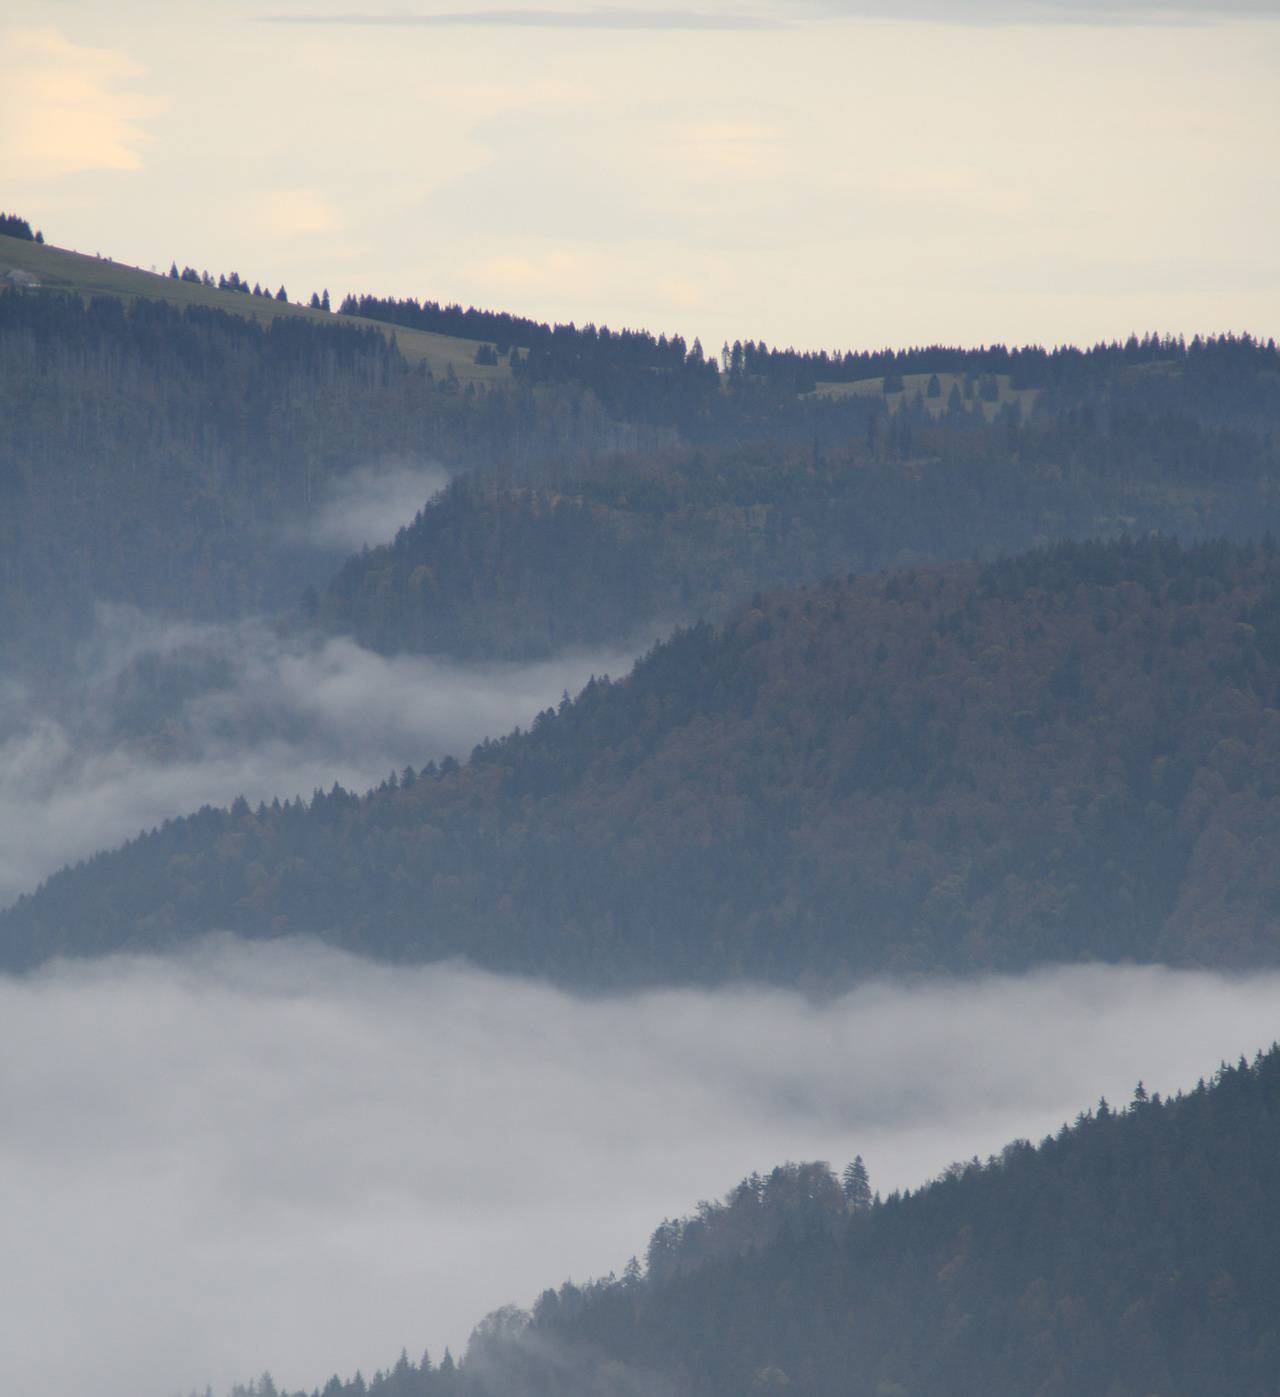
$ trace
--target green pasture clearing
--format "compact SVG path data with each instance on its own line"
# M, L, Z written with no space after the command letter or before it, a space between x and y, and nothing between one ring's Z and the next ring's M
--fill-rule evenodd
M884 395L884 377L836 383L818 383L813 395L836 398L853 395L883 397L892 411L905 403L913 403L918 393L931 415L938 416L946 411L952 388L958 387L966 407L977 400L990 421L1006 404L1017 402L1026 416L1033 410L1039 389L1014 389L1010 375L994 375L999 396L992 402L981 402L982 376L973 380L972 398L964 398L966 375L957 373L938 373L940 393L935 399L926 396L932 374L904 374L902 391Z
M354 316L343 316L237 291L221 290L156 274L117 261L0 235L0 276L12 269L32 274L42 287L85 295L103 295L160 300L179 307L196 306L215 308L265 323L280 317L301 317L317 323L346 324L375 328L389 338L394 335L400 350L411 363L425 363L436 378L446 375L450 364L462 383L488 384L509 379L508 364L478 365L473 360L481 342L389 325Z

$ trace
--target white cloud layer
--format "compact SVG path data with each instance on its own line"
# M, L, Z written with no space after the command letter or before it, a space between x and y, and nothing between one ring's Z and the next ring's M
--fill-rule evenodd
M820 1006L792 994L746 988L591 1000L458 967L383 969L304 942L257 946L213 941L183 959L122 959L54 966L28 979L0 981L0 1229L6 1240L0 1274L7 1390L51 1397L162 1397L269 1368L290 1385L321 1384L330 1372L391 1363L401 1347L463 1345L472 1323L501 1302L529 1303L545 1285L619 1268L658 1222L785 1158L867 1159L877 1188L919 1184L955 1158L995 1151L1012 1136L1040 1137L1104 1094L1123 1103L1138 1078L1161 1092L1188 1086L1222 1060L1267 1044L1280 1021L1280 978L1229 979L1151 969L1070 969L1019 978L919 986L874 985Z

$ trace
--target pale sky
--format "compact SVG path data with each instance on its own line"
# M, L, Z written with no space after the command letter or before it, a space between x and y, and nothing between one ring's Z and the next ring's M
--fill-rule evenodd
M0 24L0 207L27 215L54 243L165 269L171 260L286 286L295 298L322 287L463 301L538 316L699 334L709 348L739 336L807 347L863 347L920 342L1089 341L1139 330L1280 332L1280 0L1243 0L1231 5L981 0L692 1L595 7L570 0L261 0L261 4L145 0L11 0Z

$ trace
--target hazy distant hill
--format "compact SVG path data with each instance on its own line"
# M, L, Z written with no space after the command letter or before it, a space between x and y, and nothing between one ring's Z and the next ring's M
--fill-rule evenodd
M5 963L28 964L54 952L166 945L217 927L259 936L308 931L377 956L422 958L464 953L484 965L591 983L713 980L742 974L781 981L868 973L1015 967L1056 960L1138 958L1229 966L1280 961L1280 558L1275 549L1150 543L1066 545L984 568L970 565L837 582L760 598L722 628L699 626L659 646L623 682L597 682L522 733L479 747L466 765L412 775L363 798L339 791L275 808L205 810L56 878L0 919Z
M1153 337L1083 350L925 348L830 356L735 344L723 373L679 336L535 323L515 316L412 302L350 297L338 315L237 289L154 273L0 234L0 664L58 659L86 631L95 601L127 602L188 618L295 609L315 586L319 623L385 651L414 650L489 657L543 656L565 645L606 643L680 618L720 617L755 591L856 570L1015 551L1050 540L1157 530L1189 539L1280 530L1280 356L1273 345L1230 336L1188 343ZM330 482L360 467L406 459L472 477L395 538L348 562L326 589L331 570L280 545L304 532Z
M399 462L451 462L456 469L574 454L599 436L599 415L584 407L570 423L565 403L534 403L533 390L500 378L483 391L447 371L438 376L380 326L79 257L28 240L0 236L0 668L59 659L85 634L97 601L124 602L176 616L210 619L297 607L306 584L322 585L337 558L307 561L288 543L306 535L333 482L355 470ZM5 264L26 262L40 271L39 284L4 282Z
M642 452L671 433L661 424L642 429L612 416L578 384L513 381L508 366L474 362L486 343L305 308L246 290L229 290L70 252L21 236L0 235L0 666L58 661L85 634L96 601L126 602L182 617L217 618L296 607L307 583L323 584L328 570L309 575L281 540L304 534L331 481L358 468L405 461L524 477L554 460L554 472L581 472L598 453Z
M588 474L512 486L487 479L459 483L386 544L347 561L321 598L320 623L378 649L515 657L547 654L566 645L607 643L655 622L721 616L755 590L811 581L835 573L1014 552L1048 541L1156 531L1188 540L1207 537L1258 538L1268 527L1280 533L1280 366L1270 351L1225 342L1150 372L1119 355L1085 359L1077 388L1063 371L1060 384L1024 390L1038 405L1025 421L1015 401L996 411L979 394L938 410L941 396L884 408L882 398L850 393L813 418L810 439L778 439L761 423L759 440L598 460Z
M219 617L296 602L301 587L281 561L280 536L286 527L303 528L328 481L381 452L408 452L446 432L462 404L408 365L378 330L285 316L265 322L195 305L181 310L160 301L18 290L0 293L0 663L31 656L55 657L84 633L96 600L128 602L184 616Z

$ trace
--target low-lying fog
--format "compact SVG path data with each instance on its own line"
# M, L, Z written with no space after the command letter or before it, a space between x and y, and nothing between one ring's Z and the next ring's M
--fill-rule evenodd
M423 657L383 657L342 638L313 642L283 638L264 622L212 625L162 623L130 609L104 606L93 640L83 648L75 680L47 693L15 678L0 682L0 907L64 864L120 842L170 816L185 814L205 803L226 804L242 793L252 802L310 794L335 782L361 791L397 770L455 753L463 760L477 741L529 722L538 710L579 689L591 675L629 671L636 649L570 654L536 664L465 664Z
M956 1158L995 1151L1012 1136L1040 1137L1104 1094L1122 1104L1139 1078L1162 1092L1191 1085L1220 1061L1268 1044L1280 1023L1280 976L1241 980L1152 969L1080 969L928 987L869 986L820 1007L792 994L746 989L581 1000L538 984L452 967L382 968L304 942L254 946L216 940L179 959L129 958L56 965L26 979L0 979L0 1230L10 1264L0 1270L7 1390L57 1397L161 1397L270 1370L292 1386L393 1362L401 1348L463 1346L472 1323L501 1302L529 1303L544 1286L621 1268L658 1222L785 1158L824 1158L839 1166L861 1151L880 1190L919 1183Z

